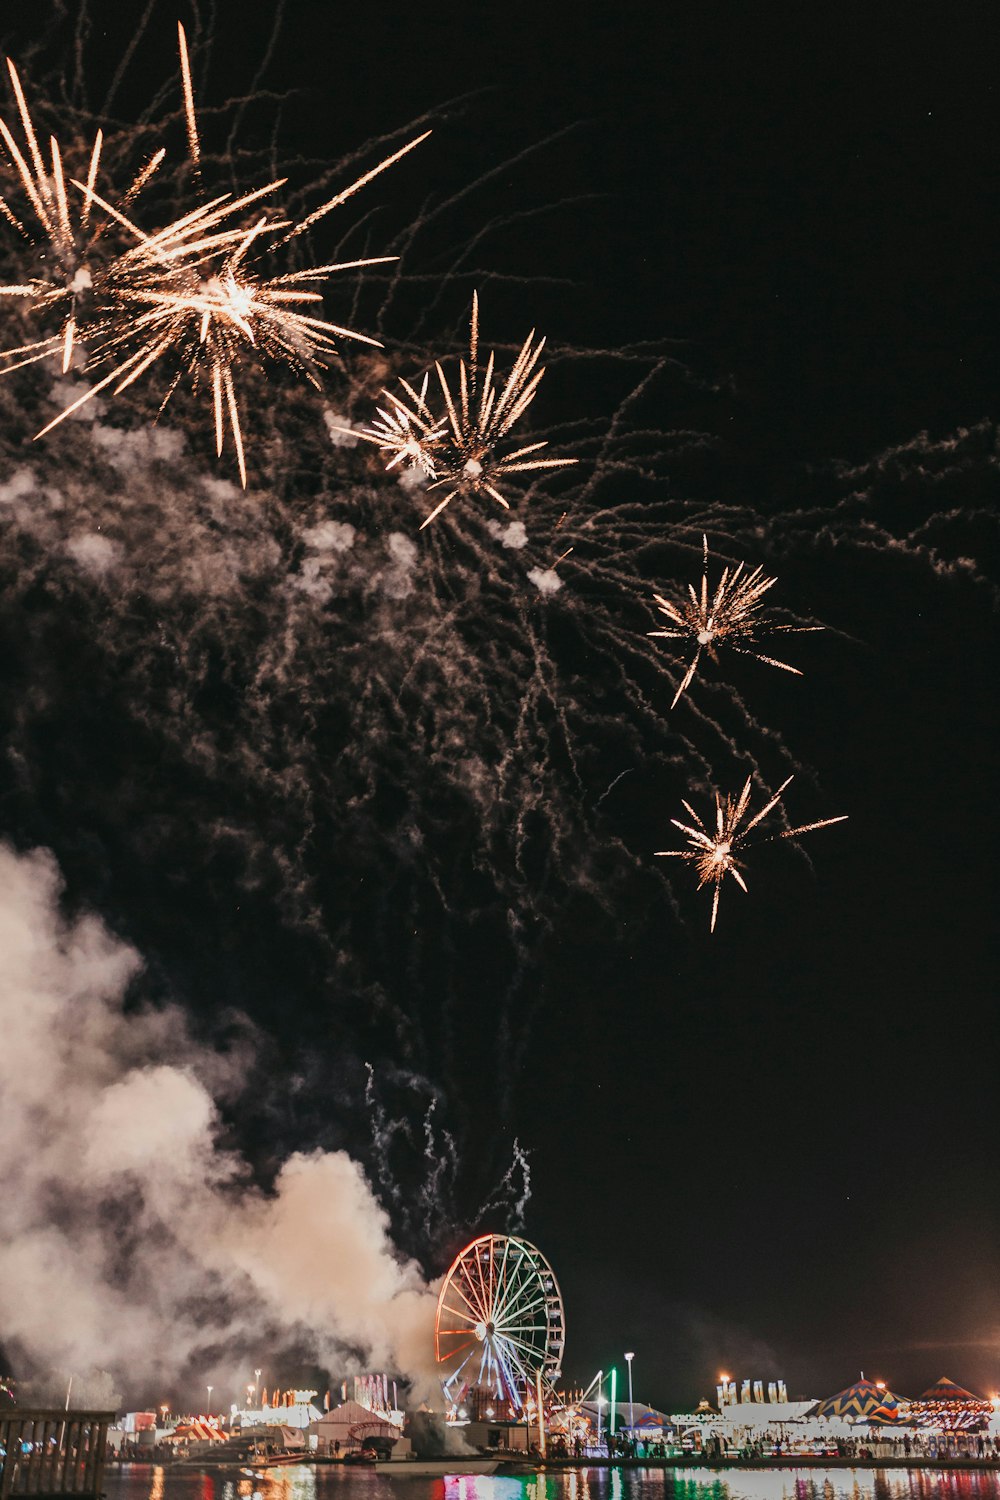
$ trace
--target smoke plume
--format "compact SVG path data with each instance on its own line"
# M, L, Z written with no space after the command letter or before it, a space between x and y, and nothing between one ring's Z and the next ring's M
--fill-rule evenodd
M0 1174L0 1328L19 1363L40 1372L89 1370L98 1351L114 1376L132 1386L185 1373L222 1377L245 1350L292 1343L321 1362L393 1368L419 1382L430 1362L434 1296L415 1264L398 1256L390 1240L387 1220L359 1166L343 1151L292 1154L268 1190L252 1182L246 1161L223 1141L217 1098L238 1086L238 1058L219 1055L193 1041L180 1011L141 1004L141 959L91 914L68 919L60 910L61 876L47 851L22 854L0 845L0 1033L0 1136L4 1144Z

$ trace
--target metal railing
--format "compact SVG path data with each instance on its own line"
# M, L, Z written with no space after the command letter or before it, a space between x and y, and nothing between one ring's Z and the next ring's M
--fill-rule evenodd
M32 1410L15 1408L0 1412L0 1500L23 1496L55 1497L60 1496L99 1497L102 1491L108 1427L116 1413L64 1410Z

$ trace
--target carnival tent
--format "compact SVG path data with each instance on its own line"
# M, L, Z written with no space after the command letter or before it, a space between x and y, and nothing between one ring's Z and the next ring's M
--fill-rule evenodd
M214 1424L202 1419L193 1419L187 1422L178 1424L163 1440L171 1442L203 1442L224 1441L228 1435Z
M321 1420L312 1423L309 1430L316 1438L319 1453L344 1452L360 1448L372 1438L398 1439L401 1435L400 1428L388 1420L385 1413L375 1412L355 1401L348 1400L324 1415Z
M866 1421L893 1422L900 1420L900 1399L884 1386L863 1378L858 1382L820 1403L815 1415L827 1418L835 1417L854 1422Z
M973 1402L980 1403L982 1399L970 1391L958 1385L947 1377L941 1377L937 1382L921 1394L918 1400L922 1402L955 1402L962 1403Z
M974 1431L984 1428L992 1414L992 1404L957 1384L944 1376L910 1405L908 1418L921 1427L955 1431Z

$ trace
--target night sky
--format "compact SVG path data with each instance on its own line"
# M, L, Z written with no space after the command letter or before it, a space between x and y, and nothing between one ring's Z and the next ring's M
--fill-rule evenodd
M249 147L266 149L272 128L303 181L375 137L437 111L434 136L349 211L376 253L424 203L464 194L407 250L408 281L384 321L387 347L454 348L476 284L495 340L515 342L534 324L557 350L534 415L538 425L609 416L632 377L565 351L626 348L670 361L636 425L698 435L605 480L607 503L657 506L686 528L687 551L665 578L647 546L641 571L651 585L697 577L701 528L726 517L726 555L763 561L779 578L773 602L831 628L780 642L802 679L730 656L670 714L670 690L646 680L641 690L694 752L687 759L644 722L634 729L607 642L553 616L545 628L583 755L571 767L547 737L522 755L522 785L574 783L556 850L539 812L522 863L510 851L511 806L484 837L474 811L419 763L423 711L411 696L377 722L354 781L323 767L374 723L363 705L354 723L332 660L311 695L266 691L239 654L268 637L268 607L250 592L217 660L175 647L178 677L120 642L183 629L151 582L112 610L9 535L2 549L0 835L19 849L52 848L74 905L96 911L146 959L145 996L180 1004L212 1046L248 1045L253 1089L227 1106L229 1127L263 1181L290 1149L344 1147L379 1177L363 1064L370 1061L387 1116L410 1120L414 1143L394 1146L397 1199L384 1186L399 1244L437 1275L471 1230L516 1228L516 1192L477 1219L517 1140L531 1161L523 1230L553 1261L567 1302L567 1374L584 1382L634 1348L636 1396L675 1410L712 1393L716 1375L786 1378L791 1395L825 1396L864 1373L914 1396L942 1373L986 1393L1000 1384L1000 1194L995 1167L995 732L998 366L996 21L940 7L651 5L359 6L287 0L272 57L242 124ZM850 822L750 856L747 896L728 883L715 935L687 867L654 862L686 795L703 807L709 770L734 789L751 768L735 741L741 733L770 787L798 768L785 802L793 824L847 812ZM218 0L210 61L195 67L205 135L226 130L207 110L248 89L268 44L274 7ZM114 104L126 120L172 72L176 13L157 4ZM95 99L108 87L141 7L93 4L87 46ZM259 739L260 776L185 759L184 740L232 725ZM430 1215L420 1121L431 1095L461 1164ZM490 764L512 703L497 701L495 725L458 710L454 730ZM302 450L299 486L311 525L336 514ZM5 397L1 482L26 449L11 397ZM7 45L19 57L39 35L33 9L16 0ZM50 63L71 51L75 4L38 54ZM489 684L488 618L463 636ZM377 633L369 657L350 655L352 681L384 671ZM220 836L213 820L258 831L262 853ZM391 865L397 830L413 825L405 878ZM466 556L441 525L435 566ZM638 635L653 624L634 602L621 615ZM193 404L162 423L195 423Z

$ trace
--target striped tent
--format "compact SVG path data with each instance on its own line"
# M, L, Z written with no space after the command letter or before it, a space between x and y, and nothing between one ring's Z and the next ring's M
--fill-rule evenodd
M204 1418L193 1418L188 1421L177 1425L171 1433L167 1435L167 1441L187 1441L202 1442L223 1441L227 1434Z
M947 1377L941 1377L935 1384L921 1394L918 1399L923 1402L980 1402L982 1398L978 1397L970 1391L958 1385Z
M851 1386L820 1403L815 1414L821 1417L834 1417L852 1421L894 1422L900 1418L900 1399L885 1387L863 1378Z
M955 1431L974 1431L983 1429L992 1415L992 1404L943 1376L917 1400L910 1405L910 1418L920 1426Z

